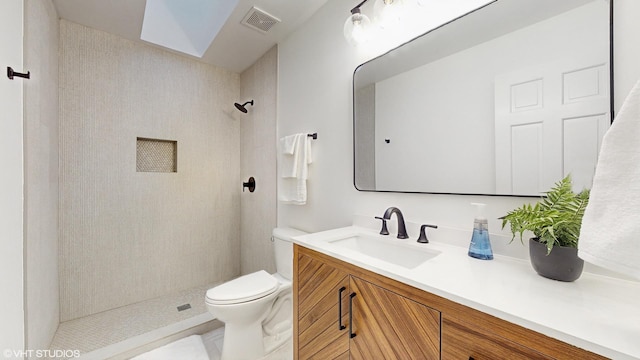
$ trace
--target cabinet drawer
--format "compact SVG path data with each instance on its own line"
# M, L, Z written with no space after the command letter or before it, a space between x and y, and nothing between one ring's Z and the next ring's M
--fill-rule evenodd
M465 360L471 359L478 360L501 359L520 360L543 359L553 359L553 358L539 352L523 345L493 334L490 330L478 328L467 324L449 319L443 316L442 331L442 360L456 359Z

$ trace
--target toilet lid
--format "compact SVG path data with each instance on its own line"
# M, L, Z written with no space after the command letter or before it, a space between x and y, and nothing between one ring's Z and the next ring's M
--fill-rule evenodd
M213 304L232 304L245 302L257 299L268 295L274 292L278 287L278 280L264 270L261 270L250 274L245 275L220 285L208 290L206 294L207 301Z

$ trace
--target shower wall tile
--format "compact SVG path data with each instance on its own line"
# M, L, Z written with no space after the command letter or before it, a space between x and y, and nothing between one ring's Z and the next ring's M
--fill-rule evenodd
M67 21L60 20L60 240L59 252L60 274L61 322L202 285L227 280L240 274L240 114L232 105L240 96L240 76L235 73ZM136 141L138 137L177 141L177 173L154 173L136 172Z
M272 229L277 225L276 211L276 148L277 58L277 46L275 46L241 74L241 102L254 99L254 106L249 108L249 113L241 115L241 175L244 182L252 175L256 180L256 190L252 193L246 191L241 194L241 269L243 275L262 269L272 273L276 271L271 238Z
M58 135L58 60L59 26L57 12L51 0L25 0L24 5L24 67L32 73L31 80L23 82L24 90L25 226L25 289L26 349L48 349L59 323L58 232Z

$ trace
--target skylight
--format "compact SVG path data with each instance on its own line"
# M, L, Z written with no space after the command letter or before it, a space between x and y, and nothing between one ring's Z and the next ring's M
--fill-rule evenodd
M147 0L141 35L141 39L167 48L198 57L202 57L237 5L239 0Z

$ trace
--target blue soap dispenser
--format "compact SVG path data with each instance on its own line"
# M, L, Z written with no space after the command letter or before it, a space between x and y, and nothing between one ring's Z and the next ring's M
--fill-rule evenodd
M484 215L484 210L487 204L481 203L472 203L472 205L476 206L476 214L474 221L473 232L469 248L468 255L471 257L484 260L493 260L493 254L490 242L488 230L488 223L487 219Z

